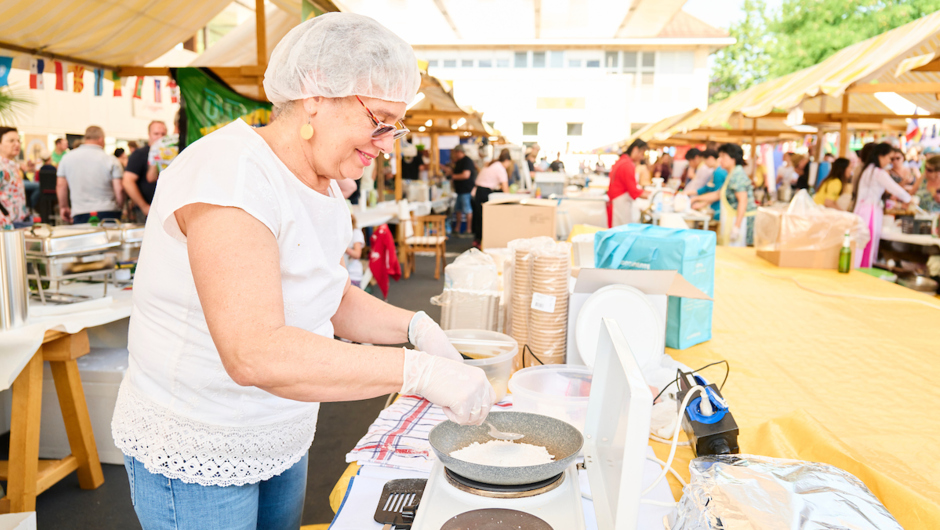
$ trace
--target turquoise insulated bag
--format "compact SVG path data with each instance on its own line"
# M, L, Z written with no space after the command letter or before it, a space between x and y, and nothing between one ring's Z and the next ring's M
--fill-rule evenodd
M676 270L688 281L710 297L714 297L714 282L716 234L709 231L689 229L674 229L642 224L630 224L595 233L595 264L596 268L650 270ZM711 336L713 302L708 300L687 299L670 296L668 300L666 339L666 346L675 349L684 349L709 340Z

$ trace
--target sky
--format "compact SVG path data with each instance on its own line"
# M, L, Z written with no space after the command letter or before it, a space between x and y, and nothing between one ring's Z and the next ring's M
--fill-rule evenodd
M715 27L726 29L733 23L743 18L743 13L742 8L744 0L688 0L683 9L685 11ZM769 10L778 10L783 0L767 0L766 3Z

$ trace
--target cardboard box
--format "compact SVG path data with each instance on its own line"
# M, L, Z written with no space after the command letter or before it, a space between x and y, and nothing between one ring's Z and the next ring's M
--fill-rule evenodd
M707 300L713 300L676 271L648 270L626 270L583 268L577 271L577 279L569 299L568 329L567 336L567 364L585 365L578 350L576 332L577 320L582 307L594 292L609 285L620 284L631 286L644 293L657 312L662 325L661 329L649 331L661 335L665 344L668 301L669 296ZM622 314L613 314L607 316L616 320L630 317L631 312L642 308L624 307ZM661 354L665 352L655 352Z
M483 205L483 233L482 248L505 248L509 242L516 239L543 236L548 236L554 239L556 234L556 201L541 199L521 199L515 196L504 196L497 200L491 200Z
M838 269L841 247L833 247L822 250L757 250L757 256L779 267L788 268L799 268ZM854 240L851 245L853 258L856 250ZM854 269L854 259L852 265Z

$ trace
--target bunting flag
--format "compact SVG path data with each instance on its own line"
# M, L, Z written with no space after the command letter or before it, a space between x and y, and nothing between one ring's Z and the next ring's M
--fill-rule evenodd
M154 102L159 104L162 103L161 79L154 79Z
M80 65L72 65L73 77L73 92L79 93L83 91L84 85L84 75L85 67Z
M30 62L30 89L43 90L44 88L43 78L44 64L44 60L42 59L32 58Z
M63 91L67 90L67 84L66 75L68 70L66 64L61 61L54 61L53 63L56 79L55 90Z
M94 68L94 96L102 96L103 92L103 86L104 70L100 68Z
M173 78L171 78L168 83L168 87L170 91L170 100L172 104L179 104L179 88L177 84Z
M12 57L4 56L0 56L0 86L8 86L8 76L11 69L12 69L13 59Z
M113 97L122 97L122 79L119 74L115 71L109 71L109 78L113 83Z
M133 97L135 99L142 99L142 94L144 82L144 77L139 75L136 79L134 92Z

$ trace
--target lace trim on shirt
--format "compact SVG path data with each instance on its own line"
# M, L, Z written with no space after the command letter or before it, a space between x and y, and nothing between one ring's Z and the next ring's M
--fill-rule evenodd
M266 480L278 475L297 463L308 450L314 437L318 411L314 410L291 420L266 425L243 427L223 427L191 420L153 403L139 394L127 384L122 384L111 427L115 444L125 454L143 463L149 472L190 483L208 486L238 486Z

